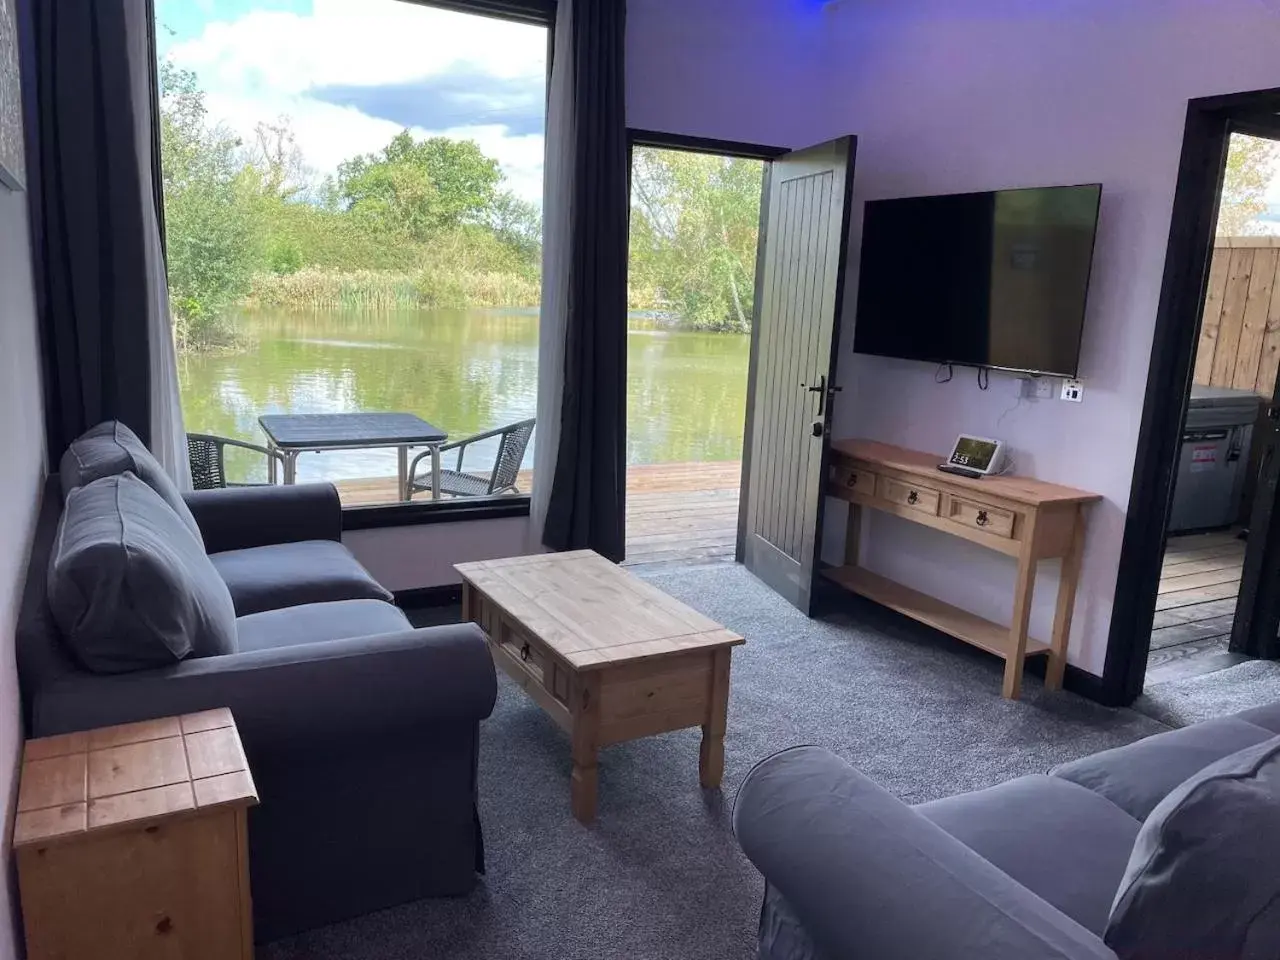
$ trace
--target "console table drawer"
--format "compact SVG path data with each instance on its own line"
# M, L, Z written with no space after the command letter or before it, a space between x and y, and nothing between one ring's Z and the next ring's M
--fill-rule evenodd
M830 485L841 493L854 493L869 497L875 495L877 476L876 474L858 465L844 464L837 464L832 467L830 481Z
M878 477L877 494L880 499L933 516L938 516L941 496L940 491L887 477Z
M947 507L944 514L951 521L997 536L1008 538L1013 538L1016 514L1011 511L952 496L948 498Z

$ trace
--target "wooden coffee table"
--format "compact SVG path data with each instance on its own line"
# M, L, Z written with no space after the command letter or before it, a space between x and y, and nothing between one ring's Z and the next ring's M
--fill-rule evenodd
M509 675L572 737L571 807L575 817L585 823L595 818L599 747L693 726L701 726L700 780L703 787L717 788L722 780L731 650L745 640L589 550L459 564L456 568L463 578L463 616L485 630L496 665Z

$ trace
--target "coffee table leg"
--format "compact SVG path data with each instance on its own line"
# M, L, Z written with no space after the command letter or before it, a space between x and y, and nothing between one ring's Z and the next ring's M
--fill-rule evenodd
M702 725L702 737L700 751L700 783L703 788L714 789L721 786L724 767L724 738L726 730L730 663L730 650L724 649L712 652L712 668L709 688L707 722Z
M572 740L571 807L574 818L585 824L595 819L597 803L599 735L599 674L592 672L582 676L575 692Z

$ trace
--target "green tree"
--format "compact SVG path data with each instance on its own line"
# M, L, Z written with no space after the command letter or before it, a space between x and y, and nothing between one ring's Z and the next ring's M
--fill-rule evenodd
M1256 218L1267 210L1266 193L1280 166L1280 144L1268 139L1238 134L1233 134L1230 141L1217 230L1218 236L1240 236L1261 233L1261 228Z
M407 130L397 135L382 152L355 157L339 165L337 186L351 213L382 231L424 242L443 230L481 221L496 199L502 176L498 163L484 154L474 141L434 137L417 142Z
M166 62L160 66L162 151L171 301L178 343L183 350L234 343L236 312L258 305L320 309L349 304L364 309L422 305L536 305L541 257L541 217L538 208L503 189L500 166L473 142L437 137L417 142L407 131L396 136L382 151L350 158L335 175L321 179L307 166L288 117L258 124L248 144L211 119L195 75Z
M631 274L633 305L661 306L676 312L684 323L695 328L743 332L749 330L752 315L763 164L757 161L638 147L634 153L632 179Z
M488 208L487 225L501 242L514 250L529 267L540 271L541 251L542 217L540 209L535 205L518 197L509 191L497 192Z
M248 291L257 256L257 219L254 212L254 177L246 177L238 139L223 127L209 123L204 96L193 73L164 62L160 65L162 178L165 200L167 253L171 308L181 346L206 346L229 338L226 312Z

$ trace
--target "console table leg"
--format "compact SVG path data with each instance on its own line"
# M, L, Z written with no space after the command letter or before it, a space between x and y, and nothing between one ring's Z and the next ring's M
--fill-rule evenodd
M1045 682L1046 690L1058 690L1062 687L1078 582L1081 570L1084 547L1084 518L1082 508L1076 507L1070 551L1063 560Z
M1037 564L1036 520L1033 512L1028 516L1019 561L1014 600L1013 616L1010 628L1010 642L1003 681L1002 694L1007 699L1019 698L1025 660Z
M848 502L848 516L846 524L845 557L845 566L856 567L859 561L862 520L862 509L860 505Z

